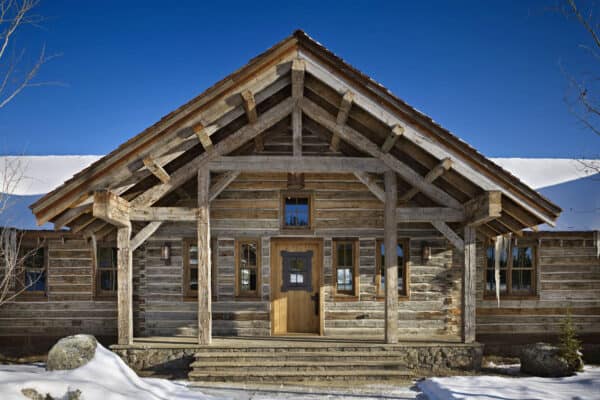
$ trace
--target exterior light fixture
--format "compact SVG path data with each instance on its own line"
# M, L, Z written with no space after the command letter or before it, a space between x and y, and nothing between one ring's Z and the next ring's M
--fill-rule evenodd
M171 263L171 248L170 244L165 242L162 246L161 249L161 261L162 259L165 265L170 265Z
M421 257L422 255L422 260L424 263L428 262L431 256L431 248L426 242L422 242L421 252L422 250Z

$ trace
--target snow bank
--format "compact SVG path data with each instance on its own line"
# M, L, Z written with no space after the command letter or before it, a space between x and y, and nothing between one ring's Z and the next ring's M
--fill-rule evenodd
M11 188L10 193L14 195L28 195L45 194L56 188L75 174L88 166L102 156L90 155L73 155L71 156L4 156L0 157L0 182L5 182L5 174L12 175L6 171L16 168L23 177L15 188Z
M586 367L584 372L572 377L558 378L521 377L521 378L491 376L470 376L427 379L418 383L419 389L428 396L429 400L479 399L484 400L501 400L505 399L518 400L522 399L532 400L536 399L545 400L600 399L600 367Z
M166 400L171 399L194 400L215 399L198 391L191 391L185 385L163 379L141 378L132 370L115 354L98 344L94 358L86 365L71 371L59 371L47 372L43 366L21 365L0 365L0 400L24 400L21 389L26 388L32 388L43 394L50 393L53 397L62 398L68 390L79 389L82 393L82 398L86 400L124 400L128 399L153 400Z

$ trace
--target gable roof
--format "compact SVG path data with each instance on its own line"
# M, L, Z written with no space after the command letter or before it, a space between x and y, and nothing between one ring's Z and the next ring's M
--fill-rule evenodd
M459 176L453 180L465 180L484 190L500 188L510 201L525 209L527 215L521 227L547 222L552 223L559 216L561 209L478 152L466 143L394 95L384 87L356 69L301 31L296 31L289 37L280 42L204 92L88 167L30 206L40 224L50 221L54 221L68 210L79 207L83 213L88 209L81 206L95 190L110 188L116 182L126 182L129 189L149 176L142 162L143 158L150 154L160 155L162 147L167 143L172 153L181 156L198 147L186 140L193 133L190 128L200 126L209 130L216 140L221 140L232 131L229 126L239 126L241 104L240 93L242 89L252 89L257 95L276 82L281 82L279 94L287 83L281 80L289 74L291 61L294 57L301 57L309 62L308 74L312 74L317 80L327 80L328 89L341 97L344 89L351 87L357 94L357 110L378 120L378 124L390 127L397 122L408 128L410 143L425 151L424 159L443 159L446 154L458 162L454 168ZM176 158L162 155L164 161L177 164ZM192 159L184 158L175 168ZM167 188L163 193L167 193L173 188ZM72 213L68 220L78 215Z

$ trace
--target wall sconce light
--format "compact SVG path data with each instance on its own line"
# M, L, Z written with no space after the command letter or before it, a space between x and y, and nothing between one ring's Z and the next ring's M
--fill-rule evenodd
M431 249L429 245L425 242L422 242L422 246L421 248L422 254L421 252L422 260L424 263L428 262L431 256Z
M165 242L162 246L161 249L161 261L162 259L165 265L170 265L171 263L171 248L170 244Z

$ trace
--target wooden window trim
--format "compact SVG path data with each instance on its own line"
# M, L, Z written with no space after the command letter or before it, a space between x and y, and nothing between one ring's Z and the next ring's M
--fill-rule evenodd
M101 280L99 275L101 270L99 267L99 263L100 261L98 249L101 248L112 248L116 249L117 255L117 259L115 267L114 265L115 275L115 280L118 281L118 249L116 243L110 242L98 242L95 250L96 252L94 270L94 290L95 298L102 299L112 299L117 297L118 288L114 291L101 290Z
M335 299L340 300L358 300L360 293L359 255L359 250L358 239L345 239L339 238L332 240L333 286L333 294ZM352 244L353 258L353 276L352 281L353 287L351 291L338 291L337 284L337 271L338 267L337 252L337 243L348 243Z
M30 291L25 290L13 299L16 301L22 300L23 301L31 301L48 300L48 290L49 262L48 249L47 245L42 245L35 243L22 242L19 247L19 249L30 248L34 250L44 249L43 271L45 272L45 279L44 290ZM26 282L26 277L21 275L20 282ZM23 275L27 272L25 267L19 272ZM19 291L24 288L20 286L14 288ZM19 258L23 257L19 254Z
M508 248L506 274L507 291L503 293L500 293L500 299L515 300L539 299L539 295L537 281L539 264L538 253L538 247L537 243L527 240L517 242L516 247L532 247L532 264L531 289L529 293L526 293L521 291L513 292L512 287L512 279L513 257L512 253L515 246L515 239L511 240ZM486 287L487 285L488 270L487 265L487 250L489 246L493 246L493 241L492 244L487 243L484 251L485 257L483 280L483 298L486 300L496 299L495 291L488 291Z
M260 299L261 295L261 271L262 267L261 262L261 238L239 238L235 240L234 250L235 264L235 271L234 275L235 283L235 296L236 300L253 300ZM241 245L251 243L256 243L256 291L245 291L241 290L240 283L241 252Z
M310 191L296 191L286 190L280 192L280 227L281 231L287 232L300 233L312 233L314 229L314 193ZM304 227L300 226L300 227L289 226L285 224L285 203L286 197L295 197L306 198L308 199L309 213L308 218L309 216L308 226Z
M184 300L189 301L197 301L198 297L198 290L190 290L190 261L189 252L192 245L197 245L197 238L184 238L182 241L182 249L183 271L183 294ZM196 267L199 268L199 265Z
M410 298L410 240L405 238L402 238L397 241L402 246L404 255L403 276L403 290L398 290L398 298L400 301L409 300ZM376 267L375 276L376 296L378 300L385 300L385 294L381 289L381 271L384 266L382 266L380 249L384 242L384 239L376 239Z

